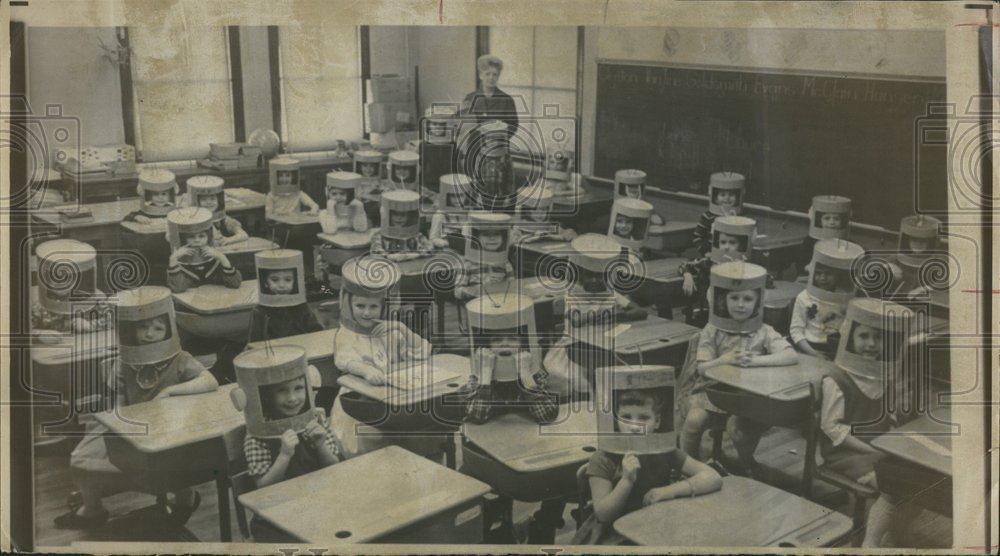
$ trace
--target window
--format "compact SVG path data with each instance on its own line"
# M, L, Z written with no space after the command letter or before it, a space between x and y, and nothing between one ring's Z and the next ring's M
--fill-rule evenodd
M532 116L546 116L546 105L557 105L559 118L572 118L576 117L577 74L577 27L569 26L543 27L491 26L489 30L489 52L503 59L504 69L500 79L500 88L515 98L515 103L519 107L523 105L516 100L520 95ZM559 147L575 152L574 134L569 134ZM540 121L543 132L547 131L543 117ZM546 134L547 142L551 134Z
M360 63L360 39L358 27L318 22L300 25L279 27L282 109L282 129L280 133L287 150L293 151L322 150L335 148L337 139L354 139L362 136L362 111Z
M137 146L145 162L197 159L208 155L209 143L234 141L233 109L229 70L227 32L225 27L192 26L184 22L171 22L169 16L163 25L156 27L129 27L129 38L133 53L132 66L136 107Z

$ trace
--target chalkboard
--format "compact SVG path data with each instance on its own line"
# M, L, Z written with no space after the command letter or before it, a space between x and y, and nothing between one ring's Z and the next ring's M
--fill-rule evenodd
M638 168L647 172L649 185L670 190L705 193L710 173L727 170L747 175L747 201L782 210L808 210L813 195L836 194L850 197L854 202L854 221L897 229L901 218L920 210L947 211L946 149L933 149L916 156L915 131L919 118L928 119L928 103L945 102L945 82L914 81L688 68L599 62L598 71L594 174L611 179L618 168ZM919 204L914 178L919 177Z

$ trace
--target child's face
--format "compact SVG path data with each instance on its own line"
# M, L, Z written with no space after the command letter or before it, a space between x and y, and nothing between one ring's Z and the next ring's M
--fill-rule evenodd
M406 166L400 166L394 168L394 173L398 181L402 181L409 182L413 177L413 171L412 167Z
M293 172L287 171L277 171L277 180L280 185L286 186L291 185L294 181L293 176Z
M347 192L342 189L332 187L327 189L327 195L328 199L333 201L338 204L347 203Z
M909 240L910 251L914 253L921 253L926 251L930 248L931 242L928 238L919 238L911 237Z
M526 217L529 221L536 222L545 222L547 219L547 210L534 208L535 209L527 209L525 213Z
M163 340L167 337L168 329L168 325L165 318L161 316L139 321L136 325L136 339L141 344L149 344L158 342Z
M295 284L295 278L293 270L276 270L269 273L267 277L267 283L270 289L271 293L280 295L289 294L293 291Z
M462 195L455 193L447 193L446 196L446 205L449 207L459 208L462 207Z
M502 232L494 230L489 230L480 234L480 239L483 250L495 252L501 250L504 238Z
M506 334L490 336L490 347L495 351L502 355L509 355L516 351L520 348L520 341L518 337L510 332Z
M172 204L170 191L155 191L151 192L150 199L150 203L157 206L167 206Z
M738 237L730 234L720 233L719 236L719 249L726 253L738 253L740 244Z
M716 204L724 208L734 208L737 202L737 193L733 190L719 190L716 194Z
M821 227L824 229L839 229L842 227L843 217L840 213L824 213L821 217Z
M625 193L627 197L635 199L640 199L642 194L642 184L625 184Z
M381 298L377 298L354 296L351 301L351 307L355 319L361 326L366 327L374 326L382 313L383 301Z
M834 291L837 285L837 278L836 273L829 269L818 267L814 273L814 284L818 287L830 291Z
M306 382L304 377L300 377L280 383L274 386L271 392L272 397L271 402L276 413L282 417L292 417L300 414L306 403Z
M619 215L616 220L614 229L616 235L626 237L632 234L633 226L631 219L625 216Z
M631 434L644 434L653 432L658 429L660 422L660 417L655 411L654 403L652 399L646 399L644 403L640 404L631 403L626 405L619 405L616 416L618 424L619 431Z
M390 217L390 225L394 227L403 227L407 225L408 221L408 217L407 213L400 211L392 211Z
M730 315L734 320L741 321L749 319L753 314L758 298L758 292L751 289L749 290L744 290L727 292L726 300L727 308Z
M198 205L203 208L205 208L213 212L218 208L218 200L216 195L200 195L198 201Z
M374 163L360 163L360 167L361 173L364 177L372 177L376 175L378 168L378 164Z
M188 235L186 241L186 246L194 248L199 248L207 246L209 242L209 235L207 231L202 231Z
M881 360L882 356L882 330L865 325L859 324L854 329L852 336L852 343L855 353L867 359L876 360Z

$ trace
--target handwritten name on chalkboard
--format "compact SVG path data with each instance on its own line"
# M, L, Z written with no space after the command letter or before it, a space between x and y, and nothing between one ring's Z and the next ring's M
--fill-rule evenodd
M595 152L595 174L610 179L618 168L638 168L647 172L650 185L672 190L704 193L711 173L725 170L743 173L748 179L747 201L780 209L808 210L813 195L838 194L856 199L855 220L896 229L902 217L915 212L915 184L920 183L921 209L946 209L946 166L943 152L920 160L918 181L914 153L917 121L928 116L927 105L945 100L945 83L869 78L603 63L598 64Z

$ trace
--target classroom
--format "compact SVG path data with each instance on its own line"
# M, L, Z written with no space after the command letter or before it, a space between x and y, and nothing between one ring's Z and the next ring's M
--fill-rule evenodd
M24 365L32 391L30 524L34 547L88 552L110 543L303 543L327 547L389 543L499 547L512 552L539 546L874 548L952 548L959 527L953 500L950 410L941 397L968 379L951 374L949 295L956 287L953 252L970 246L949 212L947 148L915 140L948 124L934 107L955 99L953 49L979 56L976 39L937 27L638 25L354 25L331 16L228 26L179 8L133 23L75 27L13 20L11 38L21 104L43 149L29 149L23 169L31 176L20 293L30 331Z

